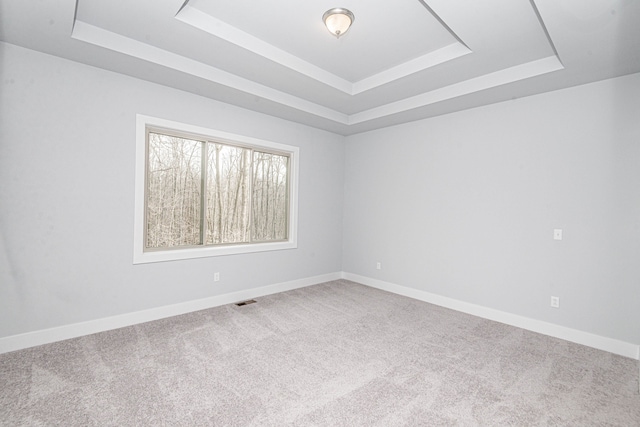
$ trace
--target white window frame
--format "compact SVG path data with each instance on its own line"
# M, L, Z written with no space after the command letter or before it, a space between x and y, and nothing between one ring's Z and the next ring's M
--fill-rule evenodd
M135 208L134 231L134 251L133 264L169 261L268 251L291 249L297 248L298 200L298 178L299 148L297 147L260 139L215 130L154 117L136 114L136 152L135 175ZM250 243L192 247L150 251L145 249L145 194L147 158L146 131L148 127L166 129L170 131L201 135L213 140L224 141L250 146L259 149L268 149L280 151L289 155L289 204L288 239L284 241Z

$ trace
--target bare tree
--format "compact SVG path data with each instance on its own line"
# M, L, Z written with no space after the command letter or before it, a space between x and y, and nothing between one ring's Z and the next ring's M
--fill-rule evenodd
M215 142L206 142L150 132L148 146L146 224L147 228L146 245L149 249L190 245L236 243L287 239L288 199L288 157ZM206 162L206 178L202 189L202 157L204 151ZM206 203L205 218L201 218L202 203Z

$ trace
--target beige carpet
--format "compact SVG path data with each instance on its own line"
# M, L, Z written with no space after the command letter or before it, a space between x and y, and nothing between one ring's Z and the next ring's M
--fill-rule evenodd
M637 361L398 296L346 281L337 281L256 299L258 303L239 307L231 305L25 350L0 355L0 426L136 426L392 426L477 425L640 426L640 403Z

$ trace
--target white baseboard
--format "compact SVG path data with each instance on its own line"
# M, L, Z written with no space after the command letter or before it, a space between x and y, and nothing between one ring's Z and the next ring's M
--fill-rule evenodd
M495 321L538 333L576 343L634 359L640 360L640 346L635 344L601 336L522 316L474 304L387 282L350 273L342 272L342 278L382 290L401 295L483 318Z
M197 300L68 325L0 338L0 354L8 352L106 331L205 309L272 294L305 287L342 278L379 289L502 323L631 358L640 361L640 346L635 344L613 339L509 313L415 289L367 277L345 272L332 273L225 294Z
M151 321L201 310L286 291L301 288L342 278L342 274L338 272L260 287L161 307L78 323L41 330L0 338L0 354L8 352L92 334Z

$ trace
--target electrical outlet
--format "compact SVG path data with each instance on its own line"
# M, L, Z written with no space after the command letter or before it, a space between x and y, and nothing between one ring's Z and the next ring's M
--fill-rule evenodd
M220 279L220 274L221 273L217 272L215 273L214 274L214 282L218 282Z
M550 306L554 308L559 308L559 297L555 296L551 296Z
M381 263L379 262L376 263L376 268L377 270L381 270Z

